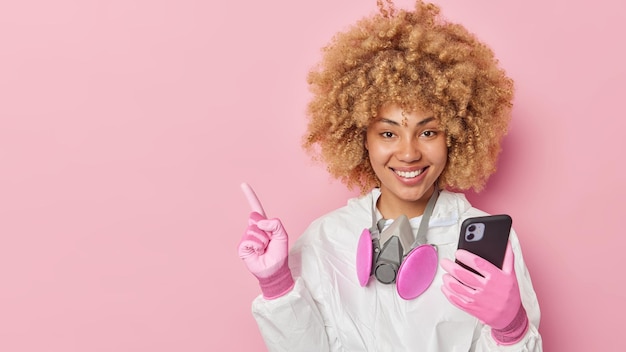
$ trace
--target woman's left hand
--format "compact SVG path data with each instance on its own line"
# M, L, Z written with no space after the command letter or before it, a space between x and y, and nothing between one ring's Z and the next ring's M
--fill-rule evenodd
M513 343L522 338L528 326L528 319L521 301L520 292L514 266L514 254L509 241L507 247L502 270L486 260L466 250L457 250L456 255L457 260L480 273L482 277L464 268L460 265L448 259L442 259L441 266L447 272L443 277L442 291L449 301L454 305L477 318L493 329L492 335L501 343Z

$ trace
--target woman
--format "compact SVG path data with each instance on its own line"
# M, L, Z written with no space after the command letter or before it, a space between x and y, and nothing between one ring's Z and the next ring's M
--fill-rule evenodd
M499 66L491 50L463 27L440 19L438 7L418 1L414 11L395 10L389 0L386 7L379 1L380 14L364 18L345 32L337 34L325 49L321 63L308 75L313 97L308 107L309 123L303 146L326 165L329 173L350 187L360 187L361 197L349 200L347 205L315 220L288 252L288 237L279 219L267 219L251 188L247 190L253 209L238 251L250 271L258 278L263 294L253 302L253 313L270 351L542 351L541 337L538 331L539 307L515 231L511 230L503 269L457 247L461 223L467 218L488 215L472 206L458 190L481 189L495 169L501 141L507 130L513 98L513 83ZM474 274L456 263L455 259L480 273Z

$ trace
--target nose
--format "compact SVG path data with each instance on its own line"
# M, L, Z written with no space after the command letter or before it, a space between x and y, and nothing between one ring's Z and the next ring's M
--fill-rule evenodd
M421 159L422 151L421 153L419 142L417 138L403 138L399 143L399 147L396 156L398 160L409 163L412 162L417 161Z

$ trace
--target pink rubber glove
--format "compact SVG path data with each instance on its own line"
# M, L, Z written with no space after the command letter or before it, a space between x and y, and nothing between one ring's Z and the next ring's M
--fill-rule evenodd
M263 296L267 299L278 298L291 290L295 284L288 263L288 235L279 219L267 219L261 204L250 186L244 183L242 188L253 211L249 217L248 226L241 239L238 248L238 253L251 273L258 279Z
M523 338L528 328L528 320L526 312L521 302L520 292L514 268L514 255L509 241L507 247L502 270L482 258L464 250L457 250L456 259L475 270L484 276L477 275L448 259L442 259L441 266L447 273L443 277L442 291L449 301L454 305L477 318L492 328L492 337L501 344L506 345L514 344Z

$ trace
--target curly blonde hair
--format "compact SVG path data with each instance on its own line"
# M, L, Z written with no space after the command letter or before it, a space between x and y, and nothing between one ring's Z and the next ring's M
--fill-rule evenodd
M500 67L492 51L461 25L447 22L439 16L440 9L435 5L417 1L414 11L396 10L391 6L389 11L383 9L379 0L380 13L360 20L346 31L337 34L323 50L323 56L318 66L309 72L308 81L313 96L308 106L308 127L302 146L314 159L325 163L330 174L351 188L359 187L362 194L381 184L371 166L364 144L366 128L385 104L396 104L406 111L412 111L418 108L433 112L445 133L448 150L448 162L438 181L439 188L480 191L495 170L501 141L507 131L513 99L513 82Z

